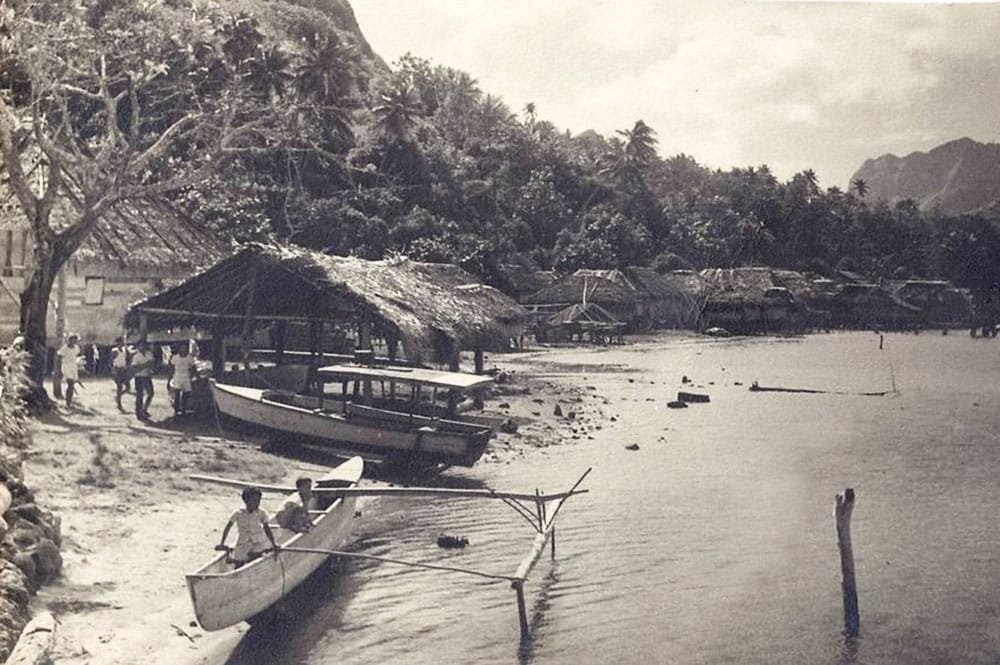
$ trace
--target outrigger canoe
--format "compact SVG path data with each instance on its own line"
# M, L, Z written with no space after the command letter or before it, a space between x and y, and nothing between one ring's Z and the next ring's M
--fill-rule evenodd
M252 388L212 382L211 387L214 401L219 411L230 417L281 433L291 434L361 453L370 452L409 461L471 466L482 456L492 435L492 428L487 420L445 412L444 417L420 412L418 403L421 388L462 392L484 387L493 382L490 377L413 368L371 368L353 365L336 365L320 368L317 374L320 383L342 384L344 394L332 398L323 391L318 395L303 395L289 391ZM347 392L348 384L375 382L410 385L411 400L376 400Z
M209 631L219 630L243 621L251 621L271 607L302 582L330 557L326 554L278 551L270 553L237 569L228 560L228 553L221 553L196 571L185 576L197 619L202 628ZM320 497L317 501L330 503L318 511L311 512L313 528L305 533L294 533L271 524L276 540L280 546L324 550L337 550L348 540L355 511L356 496L343 496L333 499ZM361 477L364 463L362 457L353 457L332 470L316 482L316 488L354 488Z

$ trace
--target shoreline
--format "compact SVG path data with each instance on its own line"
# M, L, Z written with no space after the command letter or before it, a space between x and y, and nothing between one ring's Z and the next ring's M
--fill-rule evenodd
M324 466L311 455L297 459L270 452L265 439L228 438L209 414L185 418L172 417L165 393L165 380L157 377L150 424L139 422L131 412L115 407L113 381L105 378L87 378L73 409L63 406L32 424L34 443L24 462L26 481L37 488L38 500L62 520L63 575L31 599L31 612L51 611L58 622L52 656L56 662L122 665L152 659L156 662L213 664L224 662L250 627L244 624L210 634L196 625L183 576L214 555L212 548L228 516L239 504L238 492L186 479L192 472L277 483L293 481L296 476L319 473ZM550 349L534 348L519 352L488 356L487 367L496 366L508 371L509 383L495 384L485 412L514 419L519 425L517 433L497 433L478 464L509 464L537 449L590 437L608 423L610 401L581 383L570 370L556 377L546 373L543 358ZM601 347L583 347L581 357ZM134 397L130 394L123 397L124 406Z

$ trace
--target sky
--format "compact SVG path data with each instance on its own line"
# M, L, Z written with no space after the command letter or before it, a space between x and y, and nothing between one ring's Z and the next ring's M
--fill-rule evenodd
M501 96L515 113L533 101L539 117L575 134L591 128L607 136L642 119L656 130L662 157L685 153L707 166L724 169L767 164L780 180L812 167L821 185L845 187L863 160L890 153L901 156L965 136L984 143L1000 141L1000 3L807 2L682 0L350 0L361 28L375 51L390 63L407 52L471 73L483 91Z

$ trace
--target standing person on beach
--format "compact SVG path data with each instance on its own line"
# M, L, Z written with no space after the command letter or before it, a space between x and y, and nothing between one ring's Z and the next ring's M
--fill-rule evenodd
M237 568L258 558L267 551L269 542L273 550L279 549L268 523L268 515L259 507L262 495L261 489L254 487L247 487L240 493L246 507L237 511L231 516L224 529L217 550L227 550L226 539L233 525L237 525L238 537L237 542L232 551L231 559Z
M194 358L189 355L189 346L188 341L178 345L177 351L171 355L169 362L171 369L171 382L174 395L174 407L175 415L182 415L186 410L188 397L192 390L192 378L195 372Z
M144 421L150 418L148 411L154 392L152 379L153 365L153 355L146 340L142 339L138 342L137 349L131 360L131 373L135 381L136 409L136 417L140 420Z
M67 407L72 406L72 400L74 393L74 389L79 380L79 361L82 351L80 347L77 343L79 337L75 334L70 334L66 342L57 352L61 360L61 369L63 378L66 382L65 399Z
M119 410L124 410L122 406L121 399L124 393L128 392L130 379L129 374L129 361L130 361L128 348L124 341L123 337L120 336L115 338L115 346L111 349L112 365L112 375L115 383L116 391L116 403Z

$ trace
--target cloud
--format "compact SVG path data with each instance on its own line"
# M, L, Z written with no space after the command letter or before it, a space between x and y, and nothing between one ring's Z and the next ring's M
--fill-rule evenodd
M501 95L514 110L533 100L541 116L575 132L591 128L607 134L641 118L658 130L663 155L682 151L716 167L768 163L781 178L804 168L815 168L825 184L845 184L852 171L865 159L887 151L906 152L933 147L926 142L968 135L983 141L997 138L993 112L1000 62L992 56L1000 21L1000 6L976 5L961 6L836 3L664 2L660 0L556 0L546 3L512 0L507 2L420 0L397 3L384 0L354 0L362 27L382 54L393 58L406 50L470 72L486 91ZM371 10L395 6L395 17ZM420 17L420 30L414 30L411 17Z

